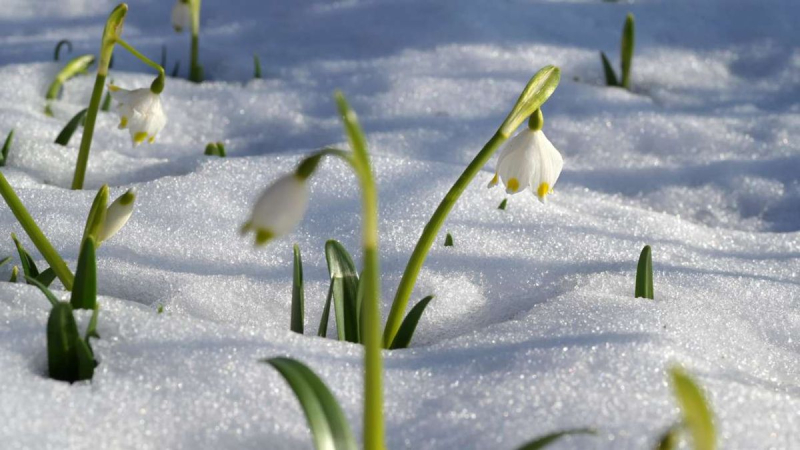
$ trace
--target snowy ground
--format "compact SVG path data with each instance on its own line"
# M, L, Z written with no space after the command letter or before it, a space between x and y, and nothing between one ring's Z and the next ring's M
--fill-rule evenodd
M562 67L562 83L545 108L545 132L565 157L565 169L548 206L526 193L511 198L506 212L495 209L504 193L485 189L493 167L487 167L469 188L446 224L457 245L433 248L413 298L436 294L420 325L412 350L385 352L387 438L390 449L510 449L539 434L567 427L594 426L600 435L565 439L558 448L646 449L678 415L664 372L672 362L682 362L706 389L715 411L723 449L787 449L800 447L800 73L799 4L794 0L646 0L634 3L586 1L336 1L273 2L205 0L201 46L206 72L214 81L199 86L170 78L163 96L169 123L155 145L133 148L111 113L100 113L86 185L112 184L114 197L133 185L138 191L137 209L128 226L99 250L102 338L95 346L101 363L92 383L71 386L47 379L44 328L50 306L38 290L0 282L0 435L4 448L110 448L129 449L310 448L311 440L299 406L281 378L257 359L286 354L308 363L330 385L360 436L361 350L358 346L289 333L292 242L300 243L306 268L307 329L316 328L327 286L323 244L336 237L358 257L359 201L353 177L339 163L327 162L313 179L311 208L297 232L261 250L236 234L259 191L311 149L344 141L330 94L341 87L359 114L370 141L380 185L384 314L421 227L458 174L496 129L529 77L547 63ZM68 191L80 135L66 149L51 143L65 122L88 102L93 76L69 81L51 119L42 114L44 91L60 65L50 62L54 42L69 37L78 53L95 52L111 0L4 0L0 15L0 139L13 127L17 137L4 173L55 246L74 266L82 228L94 191ZM131 0L124 36L156 60L167 44L169 60L187 68L188 37L171 32L168 0ZM599 49L617 61L620 29L626 12L637 15L634 93L602 86ZM656 301L632 298L636 258L644 243L653 245ZM130 56L119 51L111 78L124 87L143 87L153 78ZM34 250L7 207L0 208L0 230L14 231ZM206 142L224 140L232 158L202 157ZM251 82L253 52L260 55L267 78ZM0 255L13 254L11 239L1 239Z

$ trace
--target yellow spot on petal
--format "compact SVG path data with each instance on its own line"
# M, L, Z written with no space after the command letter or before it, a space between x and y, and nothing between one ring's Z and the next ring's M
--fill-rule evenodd
M123 129L127 127L128 123L128 119L126 116L122 116L120 120L119 127L117 128L122 129Z
M548 194L552 191L548 183L544 182L539 185L537 192L538 198L542 199Z
M147 137L147 133L145 132L137 132L133 137L134 143L138 144L142 143Z
M110 91L115 92L119 91L121 88L117 86L113 85L109 85L108 88Z
M154 143L156 136L152 136L148 139L148 143L152 144L153 143Z
M498 175L495 173L488 186L490 188L498 184L499 180Z
M519 181L515 178L510 178L507 183L507 188L509 192L514 193L518 191L519 187Z

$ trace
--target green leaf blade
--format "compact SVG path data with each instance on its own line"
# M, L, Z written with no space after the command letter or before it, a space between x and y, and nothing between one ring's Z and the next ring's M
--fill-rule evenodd
M107 205L109 197L109 186L104 184L98 191L90 209L85 225L82 238L82 242L91 237L97 242L98 242L104 226L107 214Z
M410 345L418 323L430 301L434 298L431 294L416 304L407 315L403 321L389 349L401 349L406 348Z
M96 259L95 242L91 236L84 240L78 261L70 303L74 309L83 309L94 310L97 306L96 300L97 292Z
M85 108L78 112L65 126L61 131L55 140L55 143L63 146L67 146L71 138L78 127L83 121L89 108Z
M631 84L631 72L635 43L635 24L633 14L629 13L626 17L621 40L621 80L620 85L624 88L630 90Z
M600 54L604 72L606 84L608 86L619 86L616 74L612 66L605 53L601 51Z
M47 347L49 376L54 379L62 381L72 382L90 379L93 375L94 361L91 357L91 369L87 359L85 344L79 336L76 323L73 316L73 310L69 303L63 302L58 302L51 311L47 326Z
M1 151L0 152L0 167L6 165L8 156L10 150L11 144L12 146L15 131L16 130L12 129L7 136L5 140Z
M261 361L268 363L279 372L290 386L301 405L312 433L316 449L349 450L357 450L357 445L342 409L331 392L318 376L305 365L295 360L288 358L274 358Z
M691 434L695 450L716 450L716 432L713 420L713 415L705 397L699 387L694 381L682 368L676 366L670 369L670 374L675 395L682 411L685 426Z
M577 429L565 430L548 434L537 438L529 442L518 448L518 450L538 450L546 447L558 440L564 437L574 435L595 435L596 433L593 429L585 428Z
M654 299L653 276L651 249L649 245L645 245L641 252L638 263L637 268L635 291L635 298L643 298Z
M304 289L302 259L299 247L296 243L293 248L293 274L292 295L291 316L290 327L291 331L301 334L304 334Z
M12 232L11 236L19 255L23 272L26 277L36 278L39 274L38 269L33 259L25 249L19 241L16 235Z
M332 285L333 301L337 323L337 330L340 340L356 343L360 342L359 318L358 291L358 273L350 255L340 243L334 240L328 240L325 247L326 258Z

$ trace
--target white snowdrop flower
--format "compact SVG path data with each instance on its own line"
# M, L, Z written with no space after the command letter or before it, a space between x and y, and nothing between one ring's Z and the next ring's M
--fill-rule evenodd
M113 236L126 224L133 212L136 194L134 189L130 189L124 194L119 197L108 207L104 224L99 236L99 242L103 242Z
M171 16L172 25L175 31L180 33L191 25L191 8L188 0L177 0L175 5L173 8Z
M551 193L563 167L563 160L561 154L551 143L540 129L536 130L527 127L505 144L498 160L495 174L488 187L492 187L502 180L509 194L514 194L528 188L545 204L547 194Z
M250 220L246 222L242 229L243 234L251 230L255 232L255 245L263 245L272 239L289 233L298 225L307 210L309 194L307 184L304 178L295 173L291 173L283 176L265 190L254 206Z
M161 105L160 95L152 92L151 88L144 88L132 90L126 90L114 85L109 85L109 90L113 99L118 102L117 110L120 115L119 129L128 128L135 146L146 140L150 143L154 142L156 136L164 127L167 121Z

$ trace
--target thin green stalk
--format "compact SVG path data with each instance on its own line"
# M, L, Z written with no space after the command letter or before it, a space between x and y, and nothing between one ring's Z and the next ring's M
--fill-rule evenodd
M475 176L489 160L498 148L523 121L528 119L554 92L560 79L560 70L553 66L546 66L534 75L528 83L509 114L497 131L467 167L445 196L426 225L410 257L397 290L383 334L383 346L389 349L403 321L403 316L422 266L447 216L463 192Z
M158 75L151 86L151 91L154 93L159 94L163 91L165 80L165 71L162 66L145 56L125 41L123 39L117 38L114 43L118 44L147 65L158 71Z
M396 292L395 298L384 329L383 342L384 347L389 348L402 323L403 317L419 273L429 250L435 241L437 235L446 218L458 199L477 173L483 168L497 149L507 138L498 130L468 166L448 192L426 225L413 251Z
M353 151L354 166L358 175L362 194L362 239L364 267L361 282L363 286L362 321L361 337L365 348L365 372L363 430L364 448L372 450L385 449L384 431L382 381L382 347L380 327L380 272L378 246L378 196L372 173L366 142L354 112L350 109L343 95L337 92L336 99Z
M102 98L105 80L107 76L115 42L119 38L127 11L127 5L122 3L111 12L105 26L102 39L96 79L89 106L72 184L72 189L82 189L85 177L96 119Z
M191 48L190 63L189 80L198 83L203 81L203 69L199 62L199 38L200 18L201 0L193 0L190 2L192 14L191 33Z
M71 290L73 285L74 277L64 261L52 245L47 239L18 197L4 175L0 171L0 193L28 236L56 274L66 289Z

